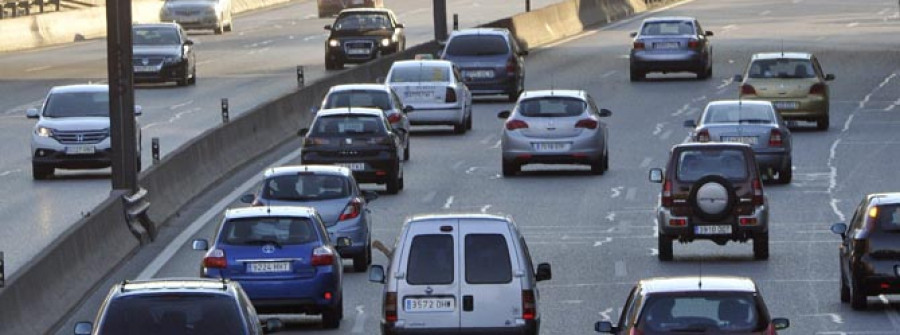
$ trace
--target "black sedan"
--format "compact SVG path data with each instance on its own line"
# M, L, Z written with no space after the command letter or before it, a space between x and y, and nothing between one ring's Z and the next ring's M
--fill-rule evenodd
M192 85L196 83L196 64L193 43L187 36L181 26L176 23L157 23L155 24L134 24L133 29L133 59L134 79L135 83L146 82L169 82L173 81L180 86Z
M647 19L643 22L640 32L630 33L634 39L630 55L630 77L631 81L643 80L648 72L692 72L696 74L698 79L709 79L712 75L712 49L708 37L714 34L709 31L703 31L699 23L696 19L688 17L661 17Z
M405 50L406 38L404 31L404 25L398 22L393 12L387 9L379 8L369 8L365 9L350 9L341 11L333 25L326 25L325 29L330 31L325 47L325 65L327 70L342 69L346 63L364 63L381 56Z

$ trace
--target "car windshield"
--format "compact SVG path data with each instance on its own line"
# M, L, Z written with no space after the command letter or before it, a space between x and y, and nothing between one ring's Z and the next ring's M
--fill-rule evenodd
M234 245L257 245L274 244L279 246L304 244L317 241L318 237L312 220L300 217L254 217L250 218L231 219L225 222L222 229L222 240L225 244Z
M520 102L518 106L518 113L523 116L528 117L571 117L581 115L586 107L586 103L582 100L573 98L563 97L544 97L540 98L528 99Z
M680 181L689 182L693 182L698 180L703 177L710 175L719 175L732 180L743 180L747 178L748 174L747 165L743 151L739 150L719 149L712 149L706 148L702 150L683 150L678 158L677 176Z
M345 91L334 92L328 95L323 108L327 109L332 108L361 107L365 107L376 108L384 110L392 110L389 93L381 91L351 90Z
M338 18L333 26L335 31L375 30L388 29L391 27L390 20L386 14L378 13L354 13L342 15Z
M452 56L481 56L504 55L509 54L509 48L506 41L502 36L494 35L465 35L455 37L448 43L445 54Z
M382 135L386 133L382 120L375 116L365 115L336 115L317 118L310 131L310 136L315 137L343 137L357 135Z
M262 191L263 198L270 200L293 201L317 201L344 198L349 197L351 192L350 182L347 177L329 174L298 173L300 174L282 175L271 177L265 180Z
M728 333L739 333L743 334L762 331L767 327L768 321L756 302L754 294L743 292L684 292L686 293L658 294L651 295L644 305L639 317L638 326L641 330L652 333L663 332L719 334Z
M432 66L423 64L419 66L407 66L394 68L390 74L389 82L394 83L407 83L430 82L438 82L445 83L450 81L450 70L448 67L440 66Z
M171 27L135 27L133 30L133 45L176 45L180 44L180 41L177 30Z
M58 93L51 94L47 102L43 112L44 117L56 118L69 117L109 117L109 95L107 91L101 92Z
M159 293L154 294L128 295L113 299L109 304L98 326L98 335L122 335L192 334L200 330L205 334L230 335L247 335L242 319L242 313L237 307L236 299L220 294L176 293Z
M739 123L771 124L775 122L774 111L772 105L745 104L741 105L737 104L720 104L707 106L702 123L707 124Z
M759 59L752 62L749 69L747 78L769 78L792 79L815 78L816 75L811 62L809 59L801 59L780 58L776 59Z
M653 36L664 35L689 35L694 34L694 28L692 23L688 21L655 21L653 22L645 22L641 30L641 35Z

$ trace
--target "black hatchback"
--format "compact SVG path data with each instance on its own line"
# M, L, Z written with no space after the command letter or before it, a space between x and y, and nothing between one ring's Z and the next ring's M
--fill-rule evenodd
M441 55L441 59L448 60L459 66L465 83L473 95L507 95L510 102L515 102L519 95L524 90L525 70L524 57L528 52L520 46L509 30L500 28L477 28L457 31L450 36Z

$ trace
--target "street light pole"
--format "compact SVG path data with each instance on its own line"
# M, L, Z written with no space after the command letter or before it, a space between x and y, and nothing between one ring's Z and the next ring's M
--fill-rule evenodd
M131 0L106 0L108 74L110 113L110 132L112 151L112 189L117 190L124 190L131 194L138 192L137 173L137 150L133 83L132 44L132 11Z
M447 25L447 19L446 0L433 0L433 9L434 27L435 41L446 41L448 36Z

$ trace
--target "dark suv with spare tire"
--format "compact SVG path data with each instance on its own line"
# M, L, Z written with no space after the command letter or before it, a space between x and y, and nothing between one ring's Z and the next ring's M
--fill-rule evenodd
M685 243L700 239L710 240L719 245L725 245L728 241L741 242L753 241L754 258L762 261L769 257L768 234L768 207L754 154L750 145L734 143L686 143L673 146L665 171L657 168L650 171L650 181L663 184L657 212L659 260L670 261L673 257L673 240Z

